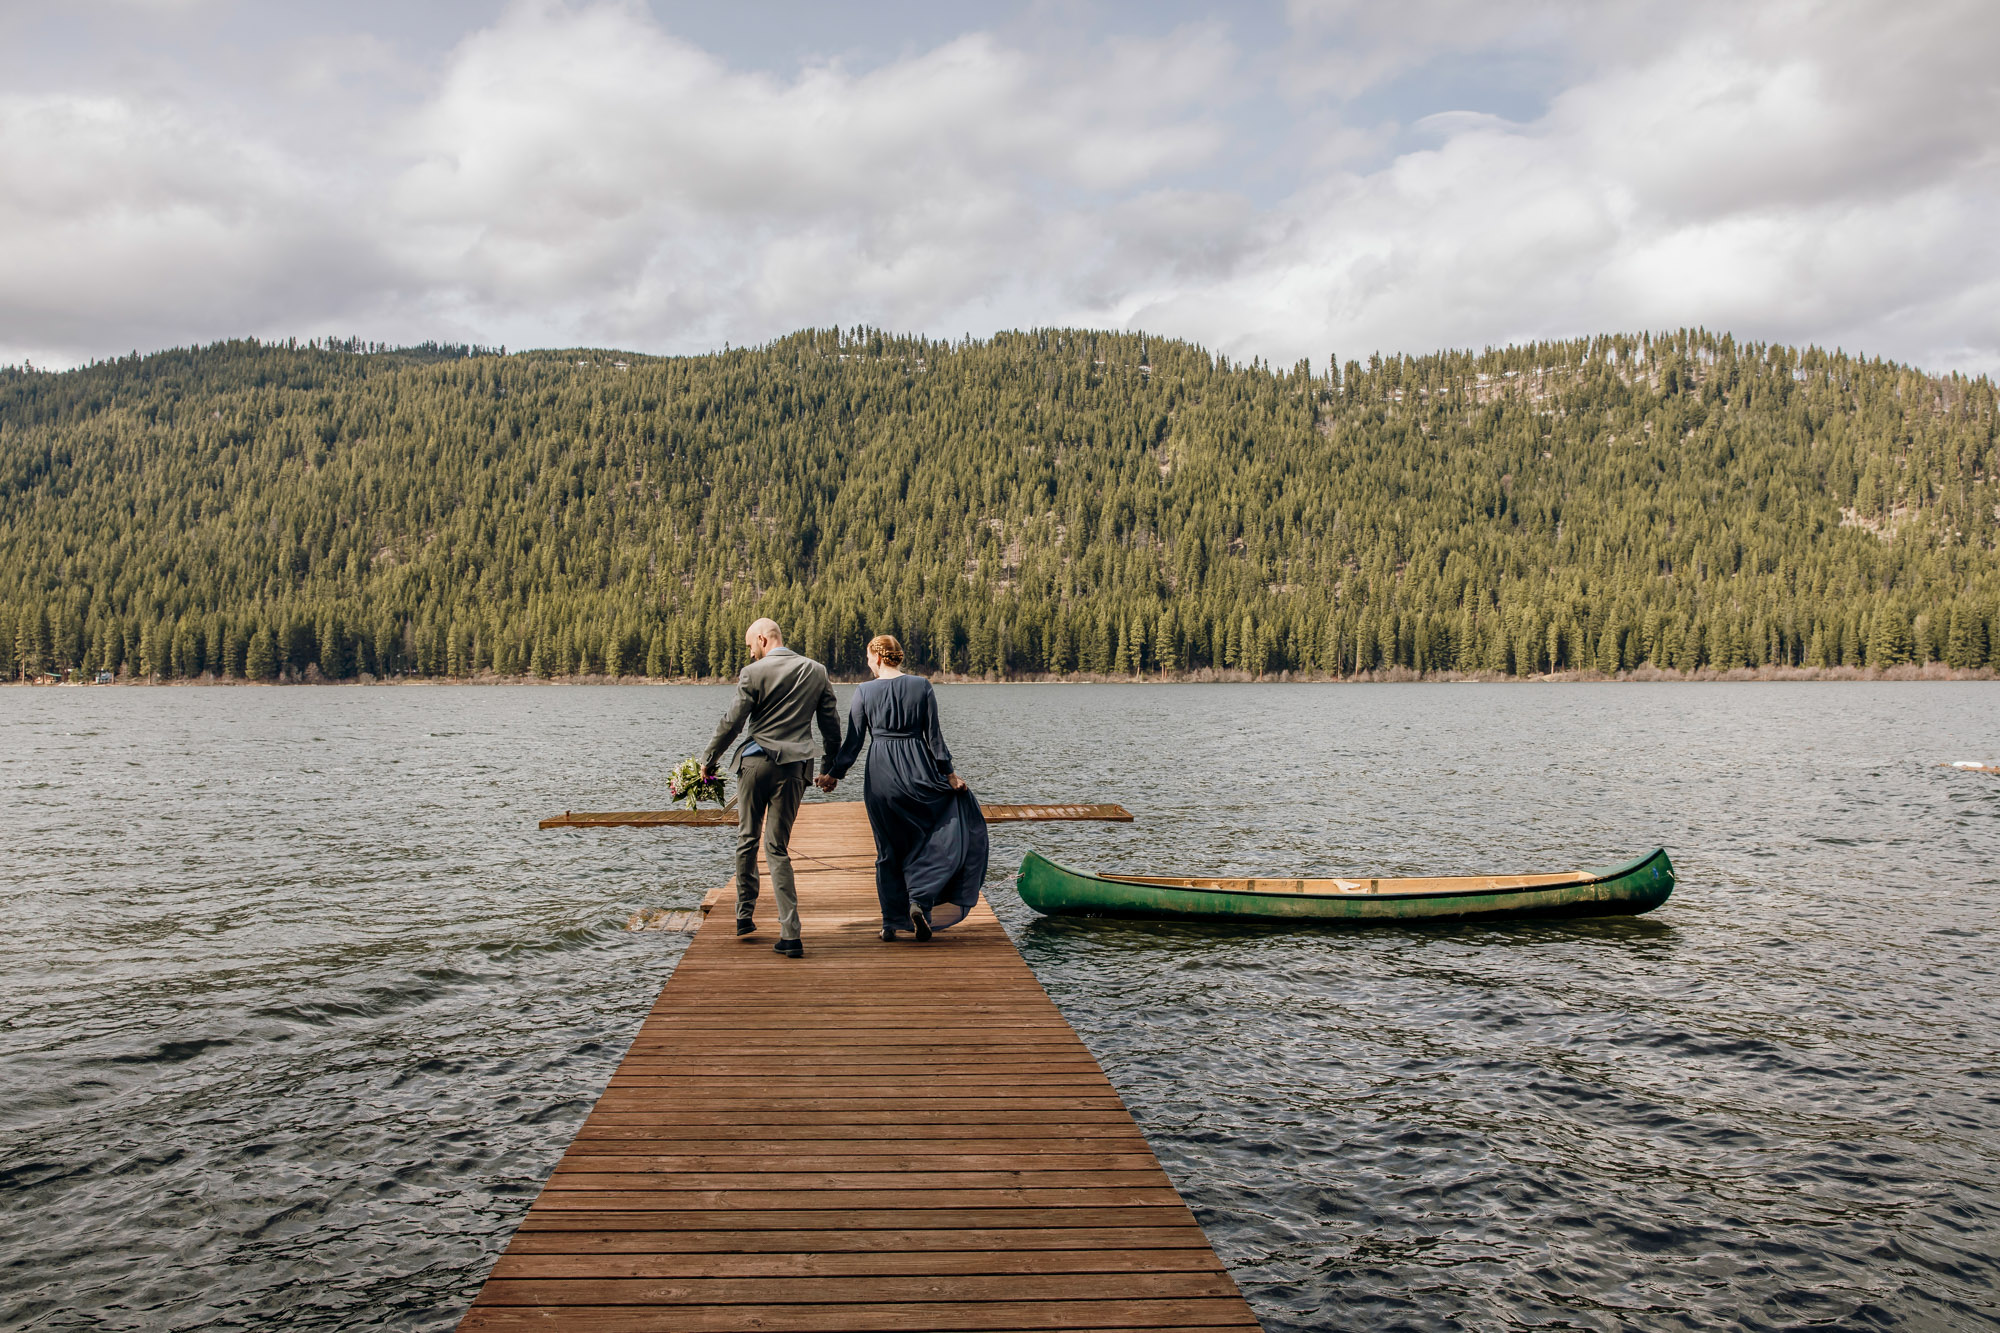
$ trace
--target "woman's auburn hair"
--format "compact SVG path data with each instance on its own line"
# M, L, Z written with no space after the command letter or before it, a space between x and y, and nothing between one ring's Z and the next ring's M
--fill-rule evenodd
M876 656L880 661L889 666L900 667L904 660L904 650L897 639L887 634L874 636L867 645L868 651Z

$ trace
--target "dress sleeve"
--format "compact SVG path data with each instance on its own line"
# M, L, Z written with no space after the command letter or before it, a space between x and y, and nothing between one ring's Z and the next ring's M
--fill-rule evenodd
M925 739L930 752L937 765L940 775L947 775L954 771L954 762L950 751L943 738L937 704L934 692L926 682L924 709L926 714Z
M825 771L827 776L836 779L844 777L858 759L868 728L866 692L857 688L850 704L846 736L837 753L829 761Z
M840 750L841 733L837 709L837 699L832 685L829 681L823 685L822 693L816 711L816 719L822 738L825 756L829 758Z

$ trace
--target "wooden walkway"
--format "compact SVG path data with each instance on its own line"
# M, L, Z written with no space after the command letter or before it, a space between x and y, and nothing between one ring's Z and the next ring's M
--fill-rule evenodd
M539 821L540 829L567 827L586 828L631 827L651 828L670 827L736 827L739 821L734 808L716 809L674 809L662 811L565 812ZM988 823L1034 821L1092 821L1133 822L1132 814L1117 804L997 805L982 805L981 810Z
M607 1088L496 1265L460 1329L753 1330L1249 1329L1257 1322L1095 1061L1050 1001L986 905L927 944L879 941L870 834L859 802L806 804L792 837L806 957L794 961L774 954L775 913L766 884L755 935L736 938L730 911L717 911L702 924Z

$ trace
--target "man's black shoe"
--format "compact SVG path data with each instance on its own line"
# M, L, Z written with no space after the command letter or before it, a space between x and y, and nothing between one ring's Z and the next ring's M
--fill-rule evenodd
M737 918L735 924L735 932L739 937L753 933L757 928L752 918Z
M911 906L911 915L916 939L920 942L927 941L932 937L933 932L926 913L923 908L913 902Z
M879 931L879 939L885 942L893 942L896 937L896 933L894 929L886 926Z
M797 939L788 940L780 939L774 943L774 952L792 958L803 958L803 953L802 941Z

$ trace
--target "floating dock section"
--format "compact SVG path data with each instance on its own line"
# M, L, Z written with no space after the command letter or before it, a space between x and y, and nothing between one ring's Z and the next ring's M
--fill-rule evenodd
M737 938L728 908L707 916L600 1099L524 1219L460 1327L465 1330L875 1330L1256 1329L1256 1320L1095 1061L1044 992L986 905L929 943L879 941L871 835L859 802L814 803L801 809L791 845L801 900L804 959L775 955L776 917L767 886L754 935Z

